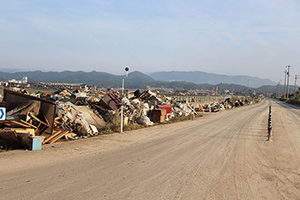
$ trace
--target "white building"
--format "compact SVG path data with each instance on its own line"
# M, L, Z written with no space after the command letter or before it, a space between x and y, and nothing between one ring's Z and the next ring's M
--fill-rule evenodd
M28 82L28 77L22 77L21 81L24 85L25 84Z
M8 81L9 83L22 84L26 84L28 81L28 77L22 77L22 79L20 80L12 79Z

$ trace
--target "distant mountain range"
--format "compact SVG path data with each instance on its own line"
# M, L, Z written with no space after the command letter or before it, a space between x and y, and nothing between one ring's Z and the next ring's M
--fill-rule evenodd
M52 72L32 71L26 72L16 72L12 73L0 72L0 78L5 80L12 79L16 79L18 80L27 75L29 81L34 83L43 82L50 82L71 83L82 83L86 84L99 85L105 87L121 87L121 82L124 76L113 75L109 73L92 71L93 72L75 71ZM140 72L135 71L135 72L130 73L126 80L127 84L139 84L151 82L156 81L147 75Z
M191 89L212 89L212 87L217 87L221 90L225 89L234 90L235 92L248 90L247 83L249 83L249 88L255 88L259 91L259 87L263 85L270 85L267 91L262 91L267 93L270 89L275 90L274 88L276 83L270 80L247 76L232 76L213 74L198 71L192 72L181 72L177 71L167 72L157 72L149 75L136 71L129 73L129 74L125 82L126 88L137 88L144 89L148 86L153 87L178 88ZM32 71L26 72L13 72L15 73L0 72L0 80L20 79L24 76L28 77L29 82L49 82L72 83L82 83L92 85L98 85L103 87L120 88L124 76L114 75L109 73L92 71L93 72L75 71L52 72Z
M276 85L276 83L275 82L268 79L263 79L255 77L247 76L236 76L222 75L197 71L171 71L167 72L157 72L149 75L153 78L157 80L164 81L185 81L192 82L198 84L208 83L213 85L221 83L234 84L242 85L256 88L265 85Z

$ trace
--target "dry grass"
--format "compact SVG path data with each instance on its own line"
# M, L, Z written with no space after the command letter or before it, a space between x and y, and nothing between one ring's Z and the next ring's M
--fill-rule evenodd
M191 115L184 116L184 115L173 118L170 119L162 123L154 123L153 126L167 124L174 123L182 121L192 120L196 118L204 116L202 114L198 114L193 116ZM106 127L101 130L100 129L100 134L109 134L113 133L120 132L120 125L119 123L117 124L110 124L106 126ZM123 130L126 131L134 130L144 128L149 126L145 125L142 125L135 123L127 123L129 124L125 125Z

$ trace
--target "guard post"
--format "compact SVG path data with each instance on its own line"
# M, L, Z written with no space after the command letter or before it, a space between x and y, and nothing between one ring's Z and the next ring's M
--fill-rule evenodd
M269 110L268 125L268 140L266 141L270 141L271 139L272 132L271 117L271 106L269 106Z

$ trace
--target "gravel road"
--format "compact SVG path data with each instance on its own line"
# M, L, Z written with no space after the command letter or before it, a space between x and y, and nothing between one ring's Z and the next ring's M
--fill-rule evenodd
M43 151L27 151L19 150L0 153L0 199L144 199L271 199L300 199L300 109L278 101L268 99L258 104L210 114L196 120L158 126L118 134L102 135L97 137L64 143L43 146ZM272 120L273 132L272 141L267 141L268 105L272 105Z

